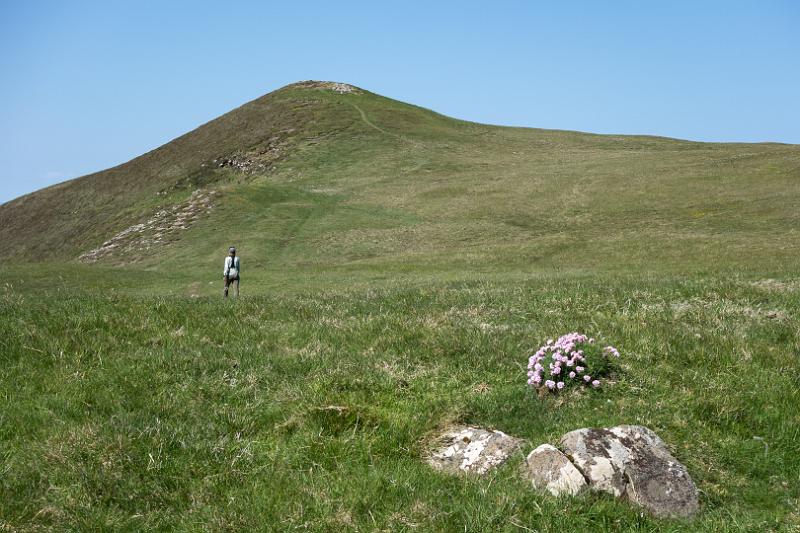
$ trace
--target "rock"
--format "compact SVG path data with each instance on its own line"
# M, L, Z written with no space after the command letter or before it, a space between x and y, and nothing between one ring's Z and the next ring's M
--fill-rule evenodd
M483 474L506 461L511 454L518 450L521 444L521 440L510 436L500 431L493 431L467 426L457 426L449 429L437 439L437 448L431 452L427 462L434 468L451 473L468 472Z
M210 191L196 190L191 195L189 199L180 204L173 205L170 210L164 209L160 210L153 215L146 222L133 225L123 230L97 248L86 252L79 256L79 260L86 262L94 262L107 256L120 255L136 250L149 249L150 244L157 244L163 242L165 237L174 237L177 232L188 229L198 221L200 208L196 205L198 201L204 202L205 212L210 212L214 206L209 199L219 194L217 191ZM150 237L150 232L155 235Z
M617 498L625 492L625 482L622 465L629 455L617 441L613 440L613 434L607 429L584 429L573 430L561 437L561 444L565 452L572 460L574 464L583 474L592 488L610 493Z
M576 495L587 486L585 478L567 457L555 447L549 444L541 444L528 455L522 468L523 476L532 482L533 487L540 490L548 490L554 497L564 494L571 495Z
M591 488L607 492L618 497L623 497L643 507L657 517L689 517L695 514L699 507L697 490L686 468L671 455L663 441L652 431L643 426L624 425L610 428L587 428L575 430L564 435L561 440L563 449L587 480Z
M349 84L337 82L315 81L308 80L310 81L298 82L293 85L297 87L325 89L334 91L338 93L360 93L360 90Z

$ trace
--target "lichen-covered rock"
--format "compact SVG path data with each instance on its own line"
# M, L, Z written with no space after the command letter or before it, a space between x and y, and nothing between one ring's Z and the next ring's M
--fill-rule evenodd
M470 472L483 474L506 461L510 455L519 449L521 440L501 432L466 426L458 426L449 429L436 440L436 448L429 454L428 463L434 468L452 473L463 472Z
M528 455L522 468L523 476L531 481L534 488L549 491L554 497L564 494L575 495L587 486L586 480L581 473L565 455L552 445L548 444L541 444Z
M689 517L695 514L699 508L697 490L685 467L672 456L664 443L654 432L643 426L626 425L609 428L587 428L575 430L564 435L560 441L565 454L571 458L574 464L583 474L592 488L610 493L618 497L624 497L648 510L656 517Z
M592 488L609 493L616 497L622 496L625 491L626 481L623 474L624 470L624 464L630 455L628 450L617 440L611 430L603 428L585 428L572 431L562 436L561 441L565 454L571 458L573 463L583 474Z

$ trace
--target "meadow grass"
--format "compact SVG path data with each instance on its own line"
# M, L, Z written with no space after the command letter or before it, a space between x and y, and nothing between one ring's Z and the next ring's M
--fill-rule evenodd
M223 301L218 295L194 297L137 293L136 283L105 286L103 270L75 267L92 290L69 281L58 287L47 271L26 286L7 284L0 298L1 443L0 527L10 530L185 530L522 531L608 530L623 531L788 531L800 528L800 415L798 311L800 307L800 281L726 277L543 275L504 279L392 280L246 293L239 301ZM423 461L427 441L436 430L454 422L493 427L527 440L524 452L579 427L642 423L657 432L689 470L701 493L701 511L693 523L653 519L623 502L593 492L561 500L533 490L517 477L521 454L487 477L451 476L431 470ZM541 399L525 385L527 356L547 339L577 329L616 345L622 353L622 367L613 386ZM155 283L145 272L137 283Z
M591 531L800 531L799 389L800 221L800 147L794 145L697 143L673 139L489 126L461 121L364 91L343 94L301 83L272 92L122 166L51 187L0 205L0 461L0 530L116 530ZM427 442L436 430L454 422L493 427L525 439L525 451L579 427L642 423L657 432L687 466L701 492L701 511L693 522L655 520L624 503L594 492L560 500L534 491L517 476L522 453L486 478L440 474L423 463ZM621 349L622 367L612 387L541 398L525 385L527 356L546 340L570 331L585 332ZM212 203L178 231L154 227L89 266L76 259L123 231L187 201L197 187L214 193ZM242 300L222 302L222 259L232 243L242 258ZM253 163L246 171L221 163L233 159ZM169 234L159 244L148 243L160 230Z

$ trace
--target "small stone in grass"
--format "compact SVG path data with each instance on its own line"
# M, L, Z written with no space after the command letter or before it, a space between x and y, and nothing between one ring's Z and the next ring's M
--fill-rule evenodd
M576 495L587 486L586 480L580 472L566 456L551 444L542 444L532 451L527 457L522 467L523 477L531 481L534 488L549 491L554 497L564 494L571 495Z

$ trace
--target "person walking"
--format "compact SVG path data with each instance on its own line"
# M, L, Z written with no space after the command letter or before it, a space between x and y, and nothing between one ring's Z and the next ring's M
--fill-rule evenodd
M240 268L240 259L236 255L236 251L235 247L229 247L229 255L225 258L223 275L224 283L224 298L227 298L230 284L235 283L235 296L239 298Z

